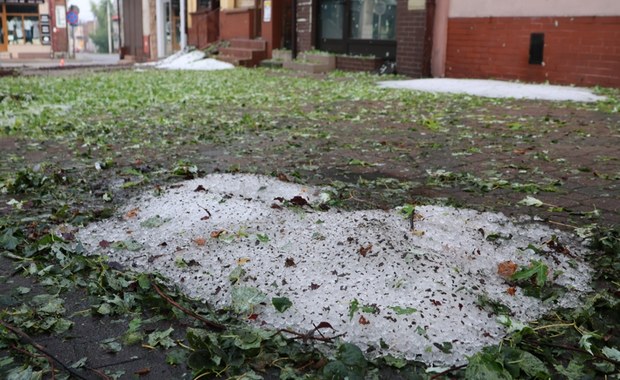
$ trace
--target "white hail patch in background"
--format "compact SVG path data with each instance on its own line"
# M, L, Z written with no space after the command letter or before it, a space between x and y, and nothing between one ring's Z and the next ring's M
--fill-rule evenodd
M218 307L232 306L242 315L254 314L254 323L304 332L321 322L328 322L335 330L334 334L347 333L342 339L358 345L372 356L390 354L435 364L449 365L461 363L484 346L497 343L505 334L505 327L497 322L497 315L482 307L488 301L496 301L510 308L513 319L523 321L534 320L553 308L577 306L579 294L589 290L590 269L582 260L584 251L569 235L529 221L513 221L500 214L436 206L416 207L415 231L399 210L386 211L372 210L351 212L338 210L318 211L307 206L291 208L290 203L302 203L301 197L315 205L329 196L319 189L281 182L273 178L251 175L217 174L175 185L158 195L148 194L130 201L119 218L90 225L79 233L79 238L91 252L101 254L134 270L161 272L187 293ZM549 282L568 288L562 296L545 301L525 295L522 288L511 288L498 273L498 265L511 261L526 269L534 259L549 268ZM256 290L254 300L262 303L241 305L233 291ZM287 297L293 306L279 313L270 302L273 297ZM544 245L555 236L564 244L564 250L553 250Z

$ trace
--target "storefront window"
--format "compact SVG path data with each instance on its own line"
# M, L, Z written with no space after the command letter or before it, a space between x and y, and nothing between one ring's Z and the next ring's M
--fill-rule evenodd
M343 38L344 7L344 0L323 0L320 5L320 13L319 17L320 23L321 38L330 39L339 39Z
M38 10L38 6L34 5L6 5L7 35L7 40L10 45L26 45L24 44L40 45L40 32Z
M353 0L351 6L351 22L350 26L352 39L392 40L395 40L396 14L396 0Z

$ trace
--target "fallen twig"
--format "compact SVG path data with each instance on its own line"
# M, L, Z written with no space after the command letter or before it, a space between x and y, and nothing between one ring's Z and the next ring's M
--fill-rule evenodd
M45 358L49 364L51 368L50 372L51 374L51 380L55 380L55 368L53 362L53 360L49 357L45 355L36 355L26 350L21 348L14 345L12 345L11 348L12 350L17 351L25 355L29 356L33 358Z
M24 332L17 328L0 319L0 323L1 325L15 334L22 340L33 347L44 355L58 364L67 372L72 376L79 379L88 380L70 367L50 353L42 346L34 341L31 337ZM105 378L107 379L107 375Z
M167 295L160 289L151 277L151 283L154 290L165 300L170 304L190 316L202 322L208 326L214 329L219 330L226 330L226 326L209 320L186 308L182 306L176 302Z
M345 333L339 334L331 337L327 337L323 335L320 331L321 328L334 328L328 324L323 322L318 325L314 325L314 328L306 333L300 333L292 330L286 329L280 329L277 333L285 332L296 336L292 339L301 339L305 342L308 340L312 340L331 343L335 339L343 336L347 334ZM321 337L313 335L317 332L318 332Z

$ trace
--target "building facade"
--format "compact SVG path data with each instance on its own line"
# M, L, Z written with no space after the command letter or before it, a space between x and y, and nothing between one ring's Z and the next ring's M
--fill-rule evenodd
M68 26L66 18L67 7L65 0L0 0L0 59L23 59L63 57L68 53Z
M620 87L620 1L616 0L526 0L437 0L435 20L432 71L434 76L461 78L491 78L588 86L600 86Z

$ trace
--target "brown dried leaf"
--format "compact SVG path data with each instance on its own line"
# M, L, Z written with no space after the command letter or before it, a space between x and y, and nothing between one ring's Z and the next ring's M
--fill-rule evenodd
M225 230L216 230L218 231L213 231L210 233L210 237L216 239L220 237L224 232L225 234Z
M129 219L134 218L138 215L139 209L140 208L135 208L130 210L125 214L125 218Z
M151 370L149 369L151 368L143 368L134 372L135 375L140 376L145 376L149 374Z
M374 246L370 243L366 246L361 246L358 251L361 256L366 257L367 254L372 251L372 248Z
M206 243L206 239L203 237L198 237L193 240L196 245L200 246L204 246Z
M370 320L369 322L362 314L359 319L359 323L363 325L367 325L370 324Z
M514 287L509 287L506 292L510 295L513 296L516 294L516 288Z
M295 267L296 265L296 264L293 258L287 258L285 261L285 267Z
M501 277L505 278L509 278L517 271L518 265L515 263L511 261L506 261L498 264L498 273Z
M236 261L238 265L243 265L247 263L248 262L250 262L250 258L240 258L236 260Z

